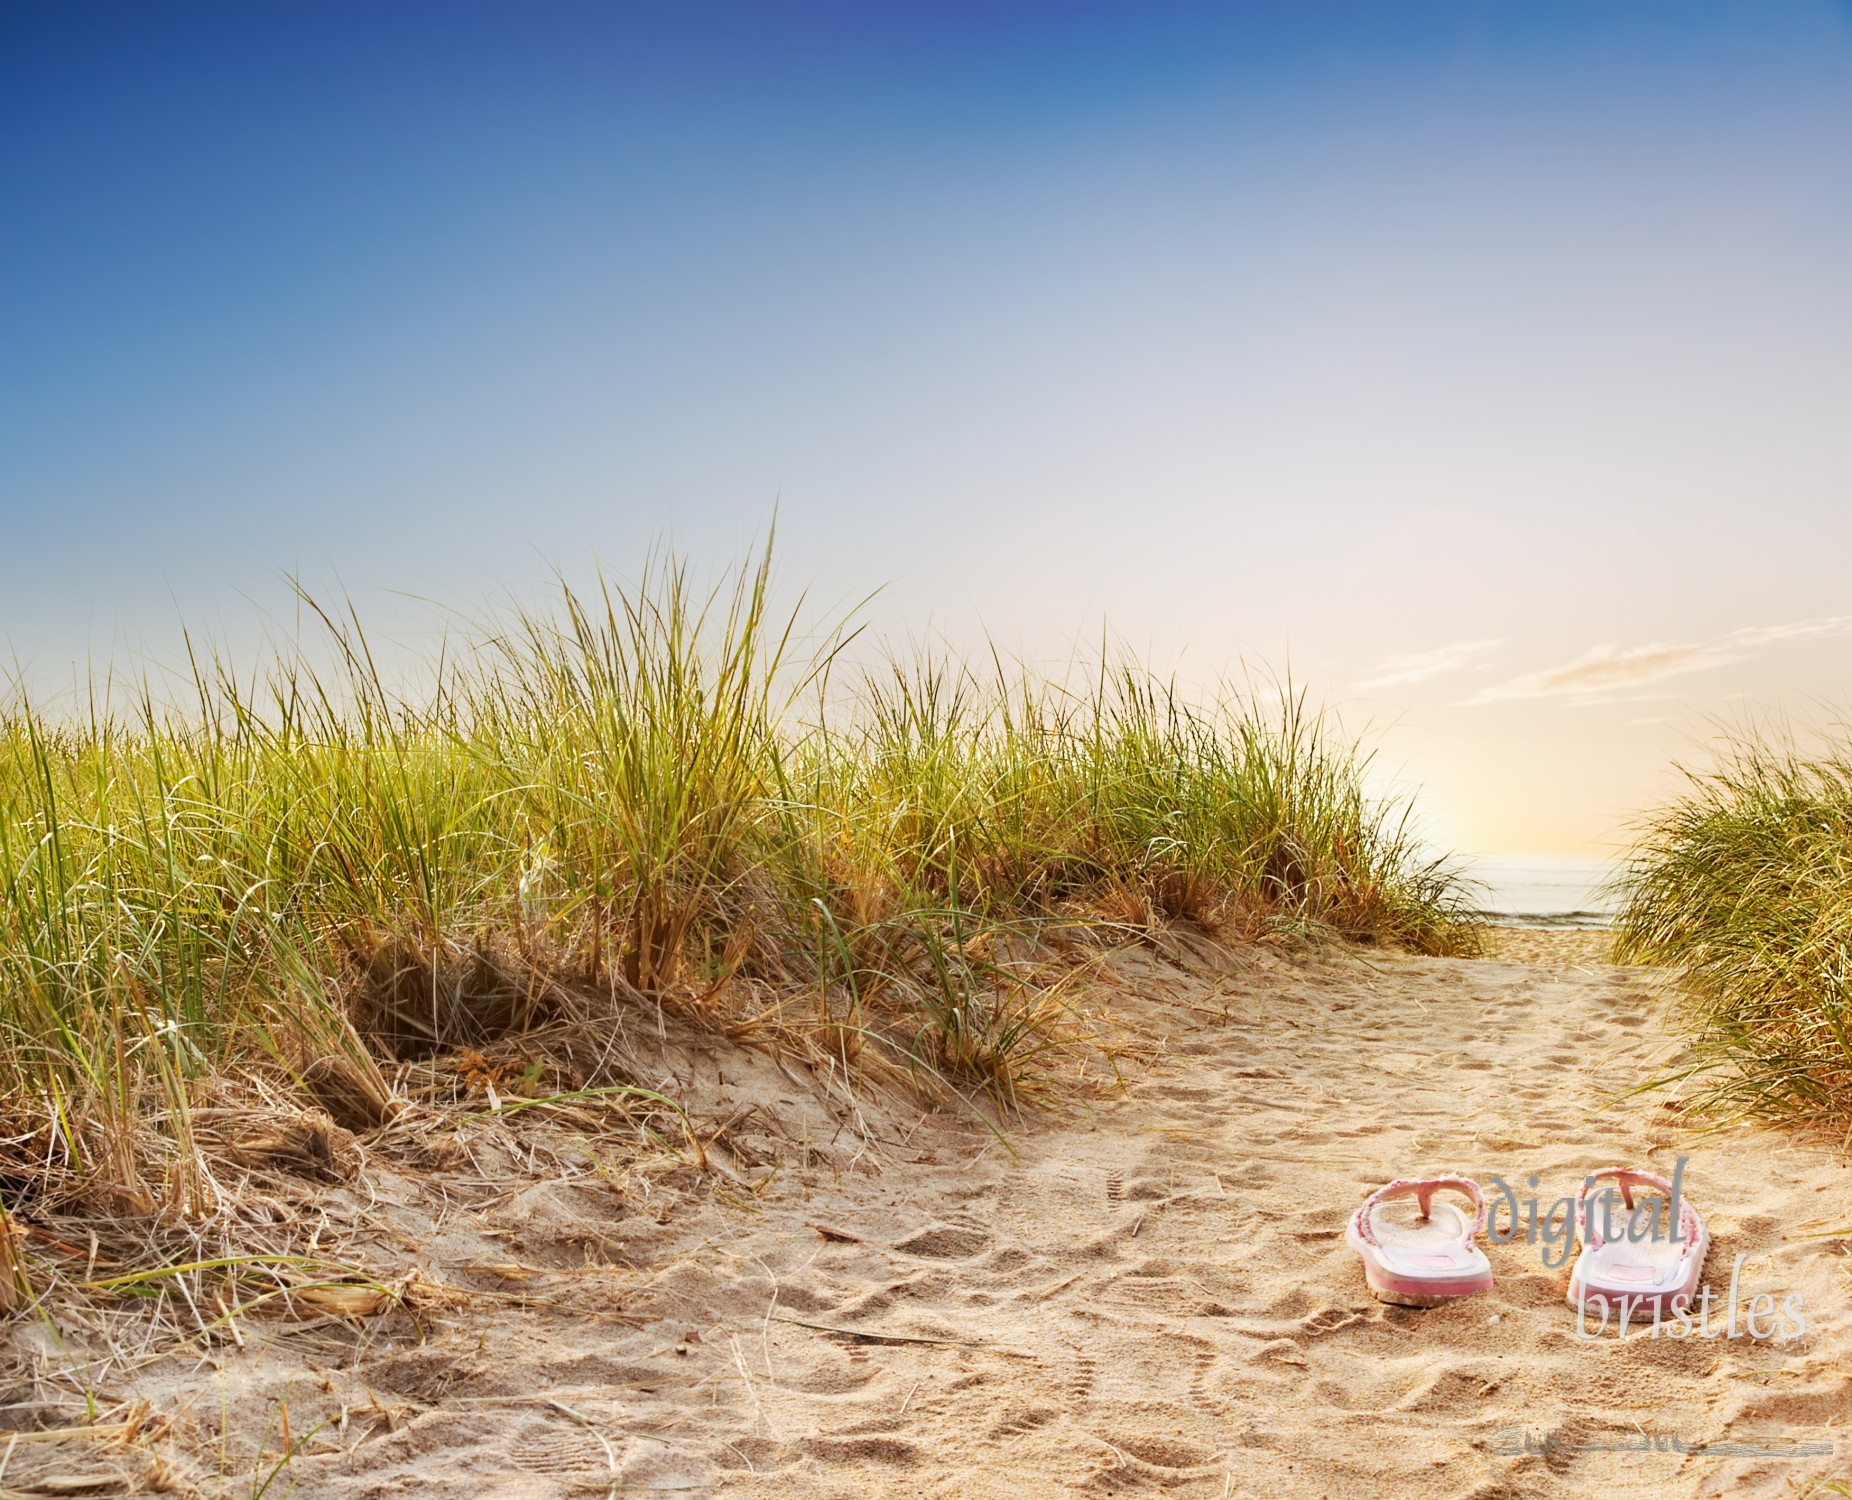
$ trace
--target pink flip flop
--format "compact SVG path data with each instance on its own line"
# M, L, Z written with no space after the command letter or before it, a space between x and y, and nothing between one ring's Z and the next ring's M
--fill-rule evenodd
M1373 1192L1354 1213L1345 1237L1362 1259L1366 1281L1377 1299L1404 1306L1433 1307L1462 1296L1492 1288L1493 1279L1488 1259L1472 1242L1486 1223L1487 1205L1478 1184L1467 1177L1443 1176L1432 1179L1398 1179ZM1434 1202L1435 1192L1450 1188L1467 1196L1474 1210L1470 1216L1451 1202ZM1402 1204L1391 1210L1388 1200L1414 1196L1419 1212L1411 1216Z
M1673 1183L1653 1172L1615 1166L1591 1172L1578 1191L1575 1210L1578 1239L1582 1246L1572 1271L1566 1298L1571 1306L1603 1310L1605 1305L1674 1312L1694 1295L1708 1248L1708 1236L1702 1220L1689 1201L1675 1194ZM1678 1201L1678 1240L1671 1239L1664 1216L1655 1207L1651 1233L1639 1239L1627 1234L1634 1210L1633 1187L1651 1187ZM1593 1185L1603 1179L1618 1183L1628 1218L1622 1223L1597 1224L1589 1199ZM1613 1238L1603 1238L1603 1227L1616 1231Z

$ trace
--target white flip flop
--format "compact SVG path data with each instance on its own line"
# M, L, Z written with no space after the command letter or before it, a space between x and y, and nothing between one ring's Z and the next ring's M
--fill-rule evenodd
M1425 1179L1398 1179L1373 1192L1353 1215L1345 1238L1360 1255L1367 1283L1377 1299L1403 1306L1432 1307L1493 1286L1490 1263L1473 1241L1486 1222L1487 1206L1478 1184L1467 1177L1443 1176ZM1451 1202L1434 1202L1434 1193L1447 1188L1464 1194L1474 1206L1470 1215ZM1415 1197L1417 1213L1410 1216L1405 1206L1391 1200Z
M1600 1180L1616 1181L1630 1218L1634 1209L1633 1187L1650 1187L1674 1198L1673 1183L1654 1172L1615 1166L1589 1173L1577 1195L1575 1224L1581 1248L1571 1274L1566 1298L1570 1305L1603 1311L1610 1303L1617 1313L1623 1305L1651 1313L1657 1310L1675 1312L1694 1295L1708 1248L1708 1236L1702 1219L1688 1199L1679 1196L1677 1239L1659 1229L1659 1214L1655 1210L1653 1232L1645 1238L1630 1238L1624 1226L1604 1226L1618 1231L1614 1238L1604 1238L1591 1210L1589 1191Z

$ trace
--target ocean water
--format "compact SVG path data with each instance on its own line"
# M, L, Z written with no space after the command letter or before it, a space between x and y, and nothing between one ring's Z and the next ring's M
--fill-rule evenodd
M1613 894L1600 889L1615 871L1611 864L1533 856L1479 856L1461 858L1466 875L1477 885L1476 899L1483 914L1505 925L1572 928L1597 928L1611 926L1617 903Z

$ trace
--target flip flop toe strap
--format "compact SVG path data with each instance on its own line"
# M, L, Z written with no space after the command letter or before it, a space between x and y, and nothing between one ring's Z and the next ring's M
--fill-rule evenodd
M1380 1247L1371 1220L1371 1210L1385 1199L1413 1195L1417 1200L1422 1220L1430 1217L1433 1194L1443 1189L1453 1189L1465 1195L1473 1204L1474 1216L1466 1242L1477 1236L1485 1225L1488 1209L1484 1195L1475 1180L1461 1176L1448 1175L1423 1179L1396 1179L1373 1192L1356 1211L1353 1222L1359 1237L1366 1243Z
M1672 1183L1658 1173L1613 1165L1588 1173L1577 1193L1575 1206L1576 1224L1583 1243L1593 1248L1606 1242L1594 1228L1588 1200L1595 1183L1606 1180L1619 1185L1625 1209L1631 1214L1635 1207L1632 1189L1637 1186L1653 1188L1665 1194L1669 1201L1673 1193ZM1685 1247L1683 1253L1690 1254L1700 1232L1700 1221L1689 1200L1681 1198L1679 1216L1680 1235ZM1655 1213L1655 1227L1659 1221Z

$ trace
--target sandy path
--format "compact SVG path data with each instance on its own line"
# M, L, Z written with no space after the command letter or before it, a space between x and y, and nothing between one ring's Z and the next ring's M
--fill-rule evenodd
M1852 1186L1840 1153L1771 1134L1678 1140L1671 1111L1648 1099L1601 1107L1663 1048L1637 976L1623 970L1483 961L1232 958L1191 977L1149 954L1130 953L1112 971L1139 1023L1168 1042L1168 1058L1098 1110L1014 1133L1015 1161L969 1121L875 1124L880 1172L865 1158L803 1154L755 1212L737 1195L697 1196L665 1226L619 1218L610 1233L636 1269L555 1283L548 1306L517 1312L467 1309L434 1327L428 1343L305 1355L281 1342L139 1384L165 1401L232 1379L245 1400L289 1394L298 1425L349 1409L293 1466L297 1497L644 1492L765 1496L1048 1496L1142 1489L1183 1495L1484 1496L1790 1494L1846 1469L1843 1428L1852 1418L1844 1244L1792 1236L1852 1221ZM1341 1228L1361 1195L1390 1176L1442 1169L1541 1181L1547 1204L1598 1164L1651 1161L1668 1170L1677 1151L1715 1238L1705 1279L1722 1289L1737 1251L1748 1252L1742 1292L1801 1292L1813 1332L1801 1342L1581 1340L1538 1246L1493 1246L1495 1291L1434 1312L1388 1308L1369 1299ZM1736 1457L1595 1447L1658 1435L1662 1444L1840 1442L1834 1457ZM512 1224L582 1212L539 1186Z
M1783 1232L1849 1221L1847 1171L1835 1155L1769 1137L1690 1144L1686 1181L1715 1234L1709 1279L1723 1284L1737 1250L1750 1252L1743 1291L1801 1291L1820 1328L1805 1344L1580 1341L1538 1247L1495 1248L1496 1291L1433 1313L1386 1308L1368 1298L1339 1231L1360 1195L1392 1174L1453 1167L1570 1192L1584 1170L1618 1160L1670 1162L1672 1138L1647 1102L1599 1112L1607 1095L1635 1078L1658 1043L1625 972L1398 960L1387 964L1289 965L1212 987L1231 1019L1200 1027L1167 1077L1147 1077L1090 1125L1042 1133L1015 1168L998 1159L909 1181L906 1197L829 1205L833 1221L901 1248L809 1243L772 1230L755 1236L754 1258L780 1280L780 1305L817 1322L951 1337L980 1347L860 1347L788 1325L754 1330L746 1362L756 1390L724 1398L741 1429L731 1494L1063 1494L1146 1486L1185 1494L1399 1495L1608 1494L1618 1484L1665 1494L1790 1493L1791 1480L1838 1471L1831 1460L1693 1458L1674 1452L1571 1452L1572 1443L1660 1435L1687 1442L1823 1439L1851 1418L1842 1256L1819 1242L1783 1242ZM1526 1430L1552 1453L1501 1457L1510 1429Z

